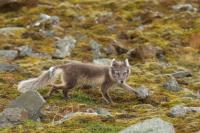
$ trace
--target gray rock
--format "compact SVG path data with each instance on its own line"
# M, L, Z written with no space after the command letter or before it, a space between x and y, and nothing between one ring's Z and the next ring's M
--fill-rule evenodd
M95 59L97 59L103 56L102 55L100 48L101 50L101 45L96 42L95 40L91 40L90 43L90 45L93 51L93 58Z
M103 58L99 59L94 59L93 62L94 64L103 65L110 65L112 60L106 58Z
M18 33L23 32L27 29L20 27L7 27L3 28L0 28L0 34L6 36L15 35L15 33Z
M185 11L196 12L198 11L198 9L193 7L191 4L180 4L172 6L172 9L177 12L181 11Z
M163 87L168 90L171 91L175 91L176 92L181 90L181 88L175 78L171 77L171 79L164 84Z
M25 109L21 108L7 108L2 112L0 114L0 127L9 127L15 124L19 124L28 119L28 113Z
M76 113L71 112L71 113L66 114L61 120L56 121L51 124L56 125L57 125L61 124L66 121L72 119L75 115L76 117Z
M175 130L173 125L172 124L162 120L163 119L157 118L151 118L153 119L149 119L142 122L140 122L129 127L119 132L120 133L175 133Z
M174 117L181 117L185 116L188 111L187 110L183 105L178 105L176 106L175 106L170 109L170 113L169 114Z
M142 86L136 89L137 96L138 98L143 99L147 98L149 95L149 89L144 86Z
M75 47L76 41L74 38L75 37L69 36L67 36L62 39L58 39L57 43L56 41L56 46L57 48L54 55L52 56L56 58L61 58L61 59L71 55L71 53L74 47Z
M29 56L31 57L45 59L51 59L53 57L51 55L44 53L31 53Z
M40 17L38 21L36 22L35 22L34 26L38 26L43 25L46 23L49 23L53 25L58 25L60 22L59 17L55 16L50 16L46 14L40 14Z
M12 60L16 58L17 58L18 54L18 52L14 50L0 50L0 58L3 58Z
M175 106L170 109L170 113L169 114L173 117L184 117L187 113L192 112L200 112L200 107L188 107L181 105L177 105Z
M19 67L19 66L14 64L0 63L0 71L16 71Z
M104 116L112 116L112 115L107 109L103 108L97 108L96 113L97 111L97 114Z
M8 105L8 108L15 108L17 107L26 109L28 112L29 118L33 119L34 120L38 120L40 115L41 115L40 111L44 104L45 104L45 100L43 98L38 92L34 91L29 91L27 92L22 94L10 103L10 105Z
M0 113L0 128L3 128L12 126L13 124L7 120L7 118L2 114L4 113Z
M171 75L176 78L182 78L187 77L191 77L192 75L190 72L186 71L180 71L176 72L171 74Z
M28 119L28 112L23 108L7 108L3 111L3 115L7 118L7 120L14 124L17 124L23 122L23 121Z
M21 57L28 56L32 54L32 48L27 45L22 46L17 48L19 50L19 54Z

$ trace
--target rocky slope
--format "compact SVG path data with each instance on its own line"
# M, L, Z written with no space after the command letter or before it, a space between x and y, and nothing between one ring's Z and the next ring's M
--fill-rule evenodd
M129 59L132 66L132 73L128 81L129 84L136 89L142 86L150 89L150 96L144 100L139 99L134 95L128 93L119 88L110 91L115 105L107 105L103 102L97 86L90 89L82 88L76 88L70 93L71 98L67 101L63 99L61 93L57 93L51 98L47 100L42 110L42 117L40 121L27 120L14 126L1 128L0 132L83 132L116 133L133 124L139 123L152 118L154 119L158 117L172 125L177 133L197 133L200 129L200 115L199 111L200 103L200 57L199 53L200 49L200 4L198 0L130 0L38 0L25 1L27 0L6 1L0 0L0 110L6 112L5 109L13 99L21 94L16 90L18 82L25 79L38 76L42 70L45 70L52 66L66 63L71 60L109 64L110 59L115 58L119 60ZM49 86L38 91L43 95L48 91ZM64 117L66 121L56 124L53 122L63 120ZM70 112L75 112L71 117Z

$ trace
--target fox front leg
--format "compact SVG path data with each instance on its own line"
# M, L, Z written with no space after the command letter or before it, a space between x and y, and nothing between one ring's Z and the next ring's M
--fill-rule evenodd
M121 87L129 92L134 93L137 95L137 91L127 84L125 83L119 85L121 86Z
M108 93L108 90L111 86L107 84L103 84L101 88L101 92L103 97L107 104L113 104L113 102Z
M127 84L126 83L119 85L126 90L130 92L135 93L138 98L142 99L146 99L149 95L149 90L147 88L143 87L137 88L139 89L134 89Z

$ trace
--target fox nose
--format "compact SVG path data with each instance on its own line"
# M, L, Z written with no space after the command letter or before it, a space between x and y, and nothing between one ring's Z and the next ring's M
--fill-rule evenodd
M122 80L119 82L122 84L125 82Z

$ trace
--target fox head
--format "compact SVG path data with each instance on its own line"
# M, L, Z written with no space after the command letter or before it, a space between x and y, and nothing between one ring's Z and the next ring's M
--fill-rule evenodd
M121 84L125 83L128 78L130 74L130 66L127 58L125 61L119 62L114 59L113 59L111 63L110 74L111 76L114 80L115 81L119 84Z

